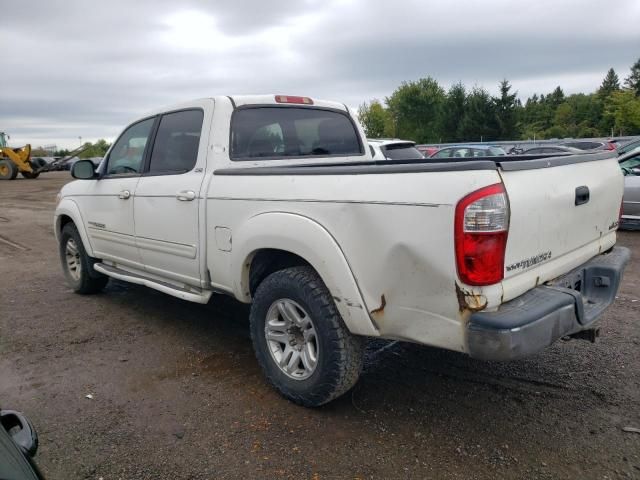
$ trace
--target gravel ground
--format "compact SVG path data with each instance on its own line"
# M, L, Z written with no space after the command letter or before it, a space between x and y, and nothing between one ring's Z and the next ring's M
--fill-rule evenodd
M640 428L640 232L621 232L619 242L635 251L618 298L602 320L602 337L595 345L582 341L560 342L536 357L511 363L484 363L456 353L397 342L371 342L364 372L354 391L327 406L312 410L295 406L280 397L264 383L253 354L248 333L248 308L225 297L216 297L206 306L188 303L146 288L111 282L103 294L87 297L73 294L63 281L51 224L57 190L70 179L67 172L45 174L38 179L0 182L0 405L22 410L32 419L40 434L39 464L49 479L363 478L491 479L495 478L588 479L640 478L640 434L622 430L627 426Z

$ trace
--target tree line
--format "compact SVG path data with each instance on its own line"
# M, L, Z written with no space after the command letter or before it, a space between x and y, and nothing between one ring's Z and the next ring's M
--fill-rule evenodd
M95 157L103 157L111 146L111 144L104 139L98 139L95 143L89 142L84 142L83 147L87 147L83 152L78 155L79 158L83 159ZM52 153L46 150L42 147L38 147L32 150L32 156L48 156ZM53 152L52 156L59 157L65 157L69 155L72 150L66 149L60 149Z
M565 95L560 85L546 94L533 94L523 104L507 79L500 81L498 96L492 96L484 88L476 86L469 88L459 82L446 90L431 76L414 81L403 82L391 95L382 101L374 99L361 105L357 111L368 138L394 137L413 140L419 143L450 143L455 142L542 139L572 137L576 138L633 135L640 134L640 59L637 60L622 85L614 68L609 69L596 92Z

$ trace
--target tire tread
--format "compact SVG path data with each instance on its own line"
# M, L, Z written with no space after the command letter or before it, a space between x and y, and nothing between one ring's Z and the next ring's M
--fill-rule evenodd
M351 334L344 323L327 288L314 269L308 266L290 267L273 273L257 287L255 298L259 298L265 295L273 288L280 288L284 285L298 285L302 292L302 296L314 303L323 319L322 326L332 350L335 354L323 375L326 379L314 391L302 394L291 389L274 378L265 362L272 362L271 357L260 355L256 342L263 339L256 338L255 328L250 329L258 361L270 384L286 397L298 404L305 406L320 406L344 394L355 385L362 369L364 346L364 339ZM254 322L258 321L254 307L252 305L251 316L252 328ZM317 328L319 319L314 319Z
M81 294L94 294L102 291L108 282L109 278L93 269L93 265L98 261L88 255L76 226L72 223L68 223L63 227L60 238L60 255L63 269L68 280L75 292ZM64 249L66 244L65 239L68 237L73 238L80 251L82 266L82 274L79 283L74 284L73 280L69 278L66 272L64 253Z

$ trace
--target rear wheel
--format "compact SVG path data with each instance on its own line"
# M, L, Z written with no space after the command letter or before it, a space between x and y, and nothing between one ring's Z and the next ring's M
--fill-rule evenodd
M18 173L18 168L12 160L6 158L1 160L0 161L0 180L11 180L15 179Z
M91 257L87 254L77 229L73 223L69 223L63 227L60 238L59 251L63 270L67 281L71 287L76 293L85 294L90 294L99 292L105 287L108 281L108 277L95 271L93 267L97 260Z
M306 406L315 407L328 402L347 392L357 382L362 366L364 339L351 334L346 327L328 290L317 273L310 266L289 268L273 273L260 284L255 293L250 316L251 336L258 361L268 380L283 396L296 403Z

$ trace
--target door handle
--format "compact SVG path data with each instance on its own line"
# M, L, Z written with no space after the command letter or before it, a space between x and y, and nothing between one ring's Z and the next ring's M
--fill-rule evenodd
M130 198L131 194L130 191L126 190L124 190L119 193L118 198L123 199L125 200Z
M184 191L179 191L176 195L177 200L182 201L193 201L196 197L196 195L194 191L186 190Z
M590 192L588 187L586 186L580 186L575 189L575 204L576 206L587 203L589 200L590 196Z

